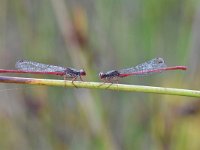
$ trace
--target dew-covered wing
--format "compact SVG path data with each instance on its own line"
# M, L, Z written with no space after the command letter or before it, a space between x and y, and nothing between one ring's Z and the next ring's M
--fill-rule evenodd
M120 74L124 74L125 76L132 75L143 75L155 73L162 72L162 69L167 67L167 66L164 61L163 58L155 58L153 59L138 65L137 66L125 69L118 70Z
M51 65L39 63L37 62L28 61L24 60L20 60L18 61L17 61L15 65L16 69L24 71L39 72L61 72L65 71L65 68L63 67Z

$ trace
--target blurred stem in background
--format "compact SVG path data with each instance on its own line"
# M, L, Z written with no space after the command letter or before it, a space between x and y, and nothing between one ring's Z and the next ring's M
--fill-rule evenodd
M75 10L74 22L72 22L72 17L71 19L68 9L67 11L67 6L64 0L51 0L53 9L55 13L59 27L61 33L64 39L66 48L73 64L75 66L80 67L84 66L86 68L87 72L88 79L91 79L92 70L92 66L90 62L88 61L92 58L87 58L92 55L90 53L88 56L89 50L88 44L87 27L87 17L83 10L80 6L76 8L72 8L72 10ZM106 149L116 149L115 145L110 133L105 126L100 112L94 99L97 100L98 95L90 93L92 92L88 90L82 90L77 93L78 92L74 92L74 94L80 105L81 109L85 114L88 122L91 128L94 135L98 137L102 142Z
M199 60L200 52L200 29L199 31L200 23L200 5L197 5L197 8L194 15L194 21L192 25L191 36L189 50L190 48L189 55L189 65L190 69L191 69L189 73L190 77L190 82L193 84L190 86L199 86L199 82L195 82L195 81L199 81L199 77L198 75L200 72L200 58Z

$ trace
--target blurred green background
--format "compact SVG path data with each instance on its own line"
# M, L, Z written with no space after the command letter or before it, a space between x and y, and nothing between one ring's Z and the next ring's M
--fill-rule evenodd
M83 68L87 71L86 81L99 81L98 75L99 71L105 71L133 66L156 57L163 57L169 66L178 65L186 65L190 68L186 72L180 71L167 72L151 76L137 77L130 77L120 80L120 83L194 89L199 89L200 61L200 2L195 0L74 0L0 0L0 69L13 69L17 59L24 59L51 64L77 68ZM0 84L0 149L13 150L21 150L34 149L51 150L55 149L60 150L68 149L79 150L120 150L124 149L128 150L139 149L144 150L148 149L169 150L200 150L200 122L199 115L200 104L199 100L194 98L161 95L103 90L93 90L24 85L6 84ZM35 75L11 75L20 76L42 78L62 79L62 77Z

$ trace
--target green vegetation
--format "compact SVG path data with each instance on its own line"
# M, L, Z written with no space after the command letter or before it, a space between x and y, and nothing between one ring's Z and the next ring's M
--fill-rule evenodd
M0 0L0 58L1 69L14 69L14 65L17 59L25 59L34 61L86 70L87 74L83 81L95 81L95 83L77 82L78 86L88 87L92 84L99 85L98 72L129 67L156 57L163 57L169 66L178 65L187 65L189 69L185 72L180 71L166 72L156 75L140 77L134 76L119 81L125 85L113 85L109 87L116 90L107 90L76 88L62 88L47 86L36 86L0 83L0 149L18 149L22 150L31 149L72 149L79 150L97 149L101 150L130 149L171 149L175 150L200 149L199 138L200 138L199 117L200 102L199 98L178 96L173 95L169 96L166 90L164 95L129 92L124 92L119 88L144 88L140 90L145 92L145 85L150 91L155 87L163 87L199 90L199 76L200 72L199 65L199 48L199 0L193 0L116 0L79 1L69 0L38 0L16 1ZM36 75L20 75L22 77L47 78L56 79L60 77ZM176 95L186 95L184 90ZM106 88L108 83L97 88ZM72 86L71 82L66 82L66 86ZM57 80L62 87L64 82ZM199 94L191 91L186 91L195 94ZM54 80L41 80L45 81L56 81Z

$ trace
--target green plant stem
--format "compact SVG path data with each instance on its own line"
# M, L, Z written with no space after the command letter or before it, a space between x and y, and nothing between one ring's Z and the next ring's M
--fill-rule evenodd
M151 93L160 94L175 95L193 97L200 97L200 91L194 90L183 89L171 88L158 87L148 86L134 85L116 84L97 82L88 82L78 81L74 81L74 84L79 88L99 89L110 90L123 91L134 92L138 92ZM58 80L46 79L26 78L16 77L0 76L0 82L3 83L9 83L22 84L41 85L51 86L70 87L75 87L72 83L72 81L66 80Z

